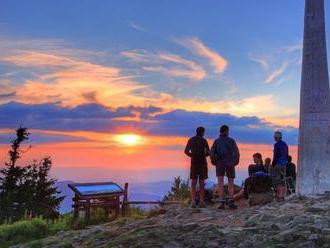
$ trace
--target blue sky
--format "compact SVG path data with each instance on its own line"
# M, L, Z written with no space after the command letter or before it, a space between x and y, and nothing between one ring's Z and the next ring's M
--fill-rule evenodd
M75 109L78 105L95 104L114 110L130 106L144 108L154 107L160 109L159 119L166 114L180 109L184 113L191 111L197 115L202 112L217 117L222 114L229 114L236 118L254 117L259 120L256 126L271 130L277 128L292 130L286 126L297 127L298 116L303 24L304 1L300 0L198 1L88 1L77 0L36 1L0 0L0 86L0 107L2 112L9 107L8 102L19 102L22 109L26 108L25 104L42 105L52 104L64 109ZM119 125L151 125L144 123L139 111L134 112L136 119L120 120ZM153 126L153 134L171 133L175 135L186 135L188 133L161 129L155 131ZM68 129L56 123L51 126L31 126L40 129ZM18 123L17 118L10 123L8 121L0 123L2 128L11 128ZM21 121L28 122L41 108L35 107L35 112ZM185 115L172 117L177 121L188 122ZM193 130L198 123L193 122L188 130ZM248 141L255 142L253 135ZM58 108L53 114L58 115ZM246 129L245 137L250 131ZM329 12L327 5L327 18Z

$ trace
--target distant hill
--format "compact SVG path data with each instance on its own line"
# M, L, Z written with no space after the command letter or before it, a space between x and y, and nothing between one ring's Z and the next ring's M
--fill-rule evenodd
M68 184L75 183L72 181L60 181L56 183L57 188L61 191L61 195L65 196L65 198L62 203L60 209L60 213L66 213L71 211L72 209L72 199L74 195L73 191L68 187Z

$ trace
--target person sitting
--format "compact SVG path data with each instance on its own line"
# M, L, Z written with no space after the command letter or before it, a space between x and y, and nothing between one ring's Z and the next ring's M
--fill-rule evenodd
M273 166L271 164L271 160L268 156L265 160L264 164L264 168L266 173L270 173L271 168L269 167Z
M273 200L272 179L265 171L262 165L262 155L259 153L255 153L253 157L255 164L249 166L249 177L245 180L244 184L244 188L238 193L233 197L236 201L240 199L244 198L249 200L249 204L250 206L269 203Z
M263 167L262 155L259 153L255 153L253 156L254 164L249 165L248 170L249 176L251 176L255 174L256 172L261 171L266 172L264 166Z
M292 156L289 155L288 158L288 163L286 169L286 178L287 190L288 194L295 193L296 175L296 166L293 162L292 164Z
M254 176L250 177L246 180L246 185L244 193L245 197L249 200L249 204L250 206L267 204L273 201L273 197L274 195L272 186L272 177L270 176L266 173L262 171L258 171Z

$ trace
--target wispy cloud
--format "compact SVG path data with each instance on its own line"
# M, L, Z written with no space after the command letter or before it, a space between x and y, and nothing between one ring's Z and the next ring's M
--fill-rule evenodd
M207 59L209 63L213 66L215 72L220 74L224 72L226 69L228 65L228 61L221 55L215 51L208 47L201 41L196 37L191 37L193 38L178 39L174 39L176 42L189 49L194 53L202 57Z
M285 77L294 66L298 65L301 60L301 54L296 52L302 50L302 45L300 44L291 45L282 47L274 49L267 49L267 52L249 53L248 56L250 60L260 65L265 75L263 82L267 84L274 83L279 83L285 79Z
M32 72L32 76L28 77L16 87L13 83L1 84L6 88L1 90L1 93L15 92L15 100L27 103L40 103L55 102L64 106L76 106L85 103L100 103L107 105L119 106L123 99L141 104L145 99L140 97L138 92L146 88L146 86L137 82L132 78L122 72L121 68L94 63L78 56L81 54L85 55L91 53L86 51L82 53L78 50L76 54L71 49L59 49L56 53L54 49L57 43L51 43L52 50L46 51L41 51L25 47L25 49L14 48L13 45L9 45L5 55L0 56L0 62L17 67L16 70ZM2 102L10 100L8 96L6 99L2 98Z
M301 41L300 43L292 45L286 47L285 46L283 50L290 53L298 51L301 51L303 48L303 44Z
M280 67L275 69L268 75L267 76L266 81L265 79L265 83L269 84L270 83L274 82L274 80L283 75L283 74L286 70L288 68L289 62L284 62Z
M268 60L265 58L256 56L255 54L250 53L249 55L249 59L254 62L258 63L264 70L268 70L270 67Z
M146 31L146 29L142 26L138 24L137 23L130 20L129 19L128 23L130 27L138 31Z
M162 52L156 53L151 53L144 50L134 50L132 51L126 51L122 52L122 55L134 62L143 64L142 69L146 71L160 73L167 76L187 78L191 80L198 81L203 80L206 76L206 71L197 63L191 60L186 59L181 56L174 54Z

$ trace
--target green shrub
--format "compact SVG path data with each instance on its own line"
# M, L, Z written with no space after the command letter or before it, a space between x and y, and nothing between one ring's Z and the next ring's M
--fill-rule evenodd
M46 236L49 232L49 226L46 220L40 218L36 218L31 220L23 220L10 224L6 224L0 225L0 244L6 247L10 245L28 241L42 238Z
M183 179L179 176L174 178L174 181L171 187L171 189L168 193L168 194L164 196L163 201L183 201L185 202L190 200L190 193L189 180L185 180Z
M8 224L4 224L0 225L0 247L8 247L8 246L20 243L24 243L29 241L36 240L52 235L62 230L68 230L72 229L73 218L71 214L66 214L57 219L53 221L44 219L40 217L38 218L34 218L31 220L22 220ZM38 241L33 244L38 248Z

